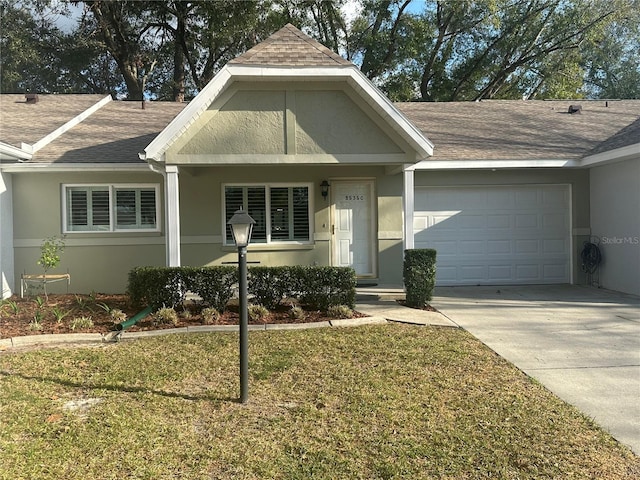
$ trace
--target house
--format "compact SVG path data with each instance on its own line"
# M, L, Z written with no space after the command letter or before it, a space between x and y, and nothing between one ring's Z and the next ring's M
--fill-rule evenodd
M249 259L265 265L352 265L361 282L402 285L402 261L404 248L437 248L439 285L565 283L598 282L601 286L640 296L640 101L490 101L462 103L391 103L355 66L289 25L227 64L189 104L154 102L120 102L90 95L0 95L0 268L4 298L16 290L22 273L36 273L42 239L64 234L66 246L60 269L71 273L73 291L123 292L130 268L140 265L217 265L237 258L226 220L241 206L256 219ZM596 277L588 278L581 269L580 252L585 241L599 242L603 260Z

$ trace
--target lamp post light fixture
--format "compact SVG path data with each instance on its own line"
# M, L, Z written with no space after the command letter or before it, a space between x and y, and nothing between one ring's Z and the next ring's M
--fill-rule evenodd
M240 208L234 214L227 223L231 228L234 240L238 250L239 283L240 331L239 349L240 361L240 403L246 403L248 399L248 305L247 298L248 294L247 281L247 247L250 242L253 226L256 222L251 216Z
M328 195L330 186L330 184L327 180L323 180L320 185L321 189L321 193L324 199L326 199Z

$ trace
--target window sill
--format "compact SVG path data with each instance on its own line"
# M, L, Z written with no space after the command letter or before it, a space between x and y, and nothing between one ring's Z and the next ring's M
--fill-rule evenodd
M311 250L315 249L315 244L252 244L247 247L248 252L275 251L307 250ZM222 245L222 251L227 252L233 252L237 251L237 247L228 245Z

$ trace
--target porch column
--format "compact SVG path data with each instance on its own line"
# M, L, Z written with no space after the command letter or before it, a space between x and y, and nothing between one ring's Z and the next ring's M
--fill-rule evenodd
M178 166L166 166L164 174L165 180L165 217L166 239L166 265L171 267L180 266L180 219L179 196L179 187Z
M403 169L403 249L414 249L414 232L413 228L414 206L414 170Z
M14 263L13 240L13 225L11 175L0 172L0 300L8 297L12 295L14 288Z

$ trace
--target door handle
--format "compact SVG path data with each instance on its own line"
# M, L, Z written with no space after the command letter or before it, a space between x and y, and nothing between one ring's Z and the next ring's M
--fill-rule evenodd
M335 225L332 224L331 229L331 234L334 235L335 233Z

